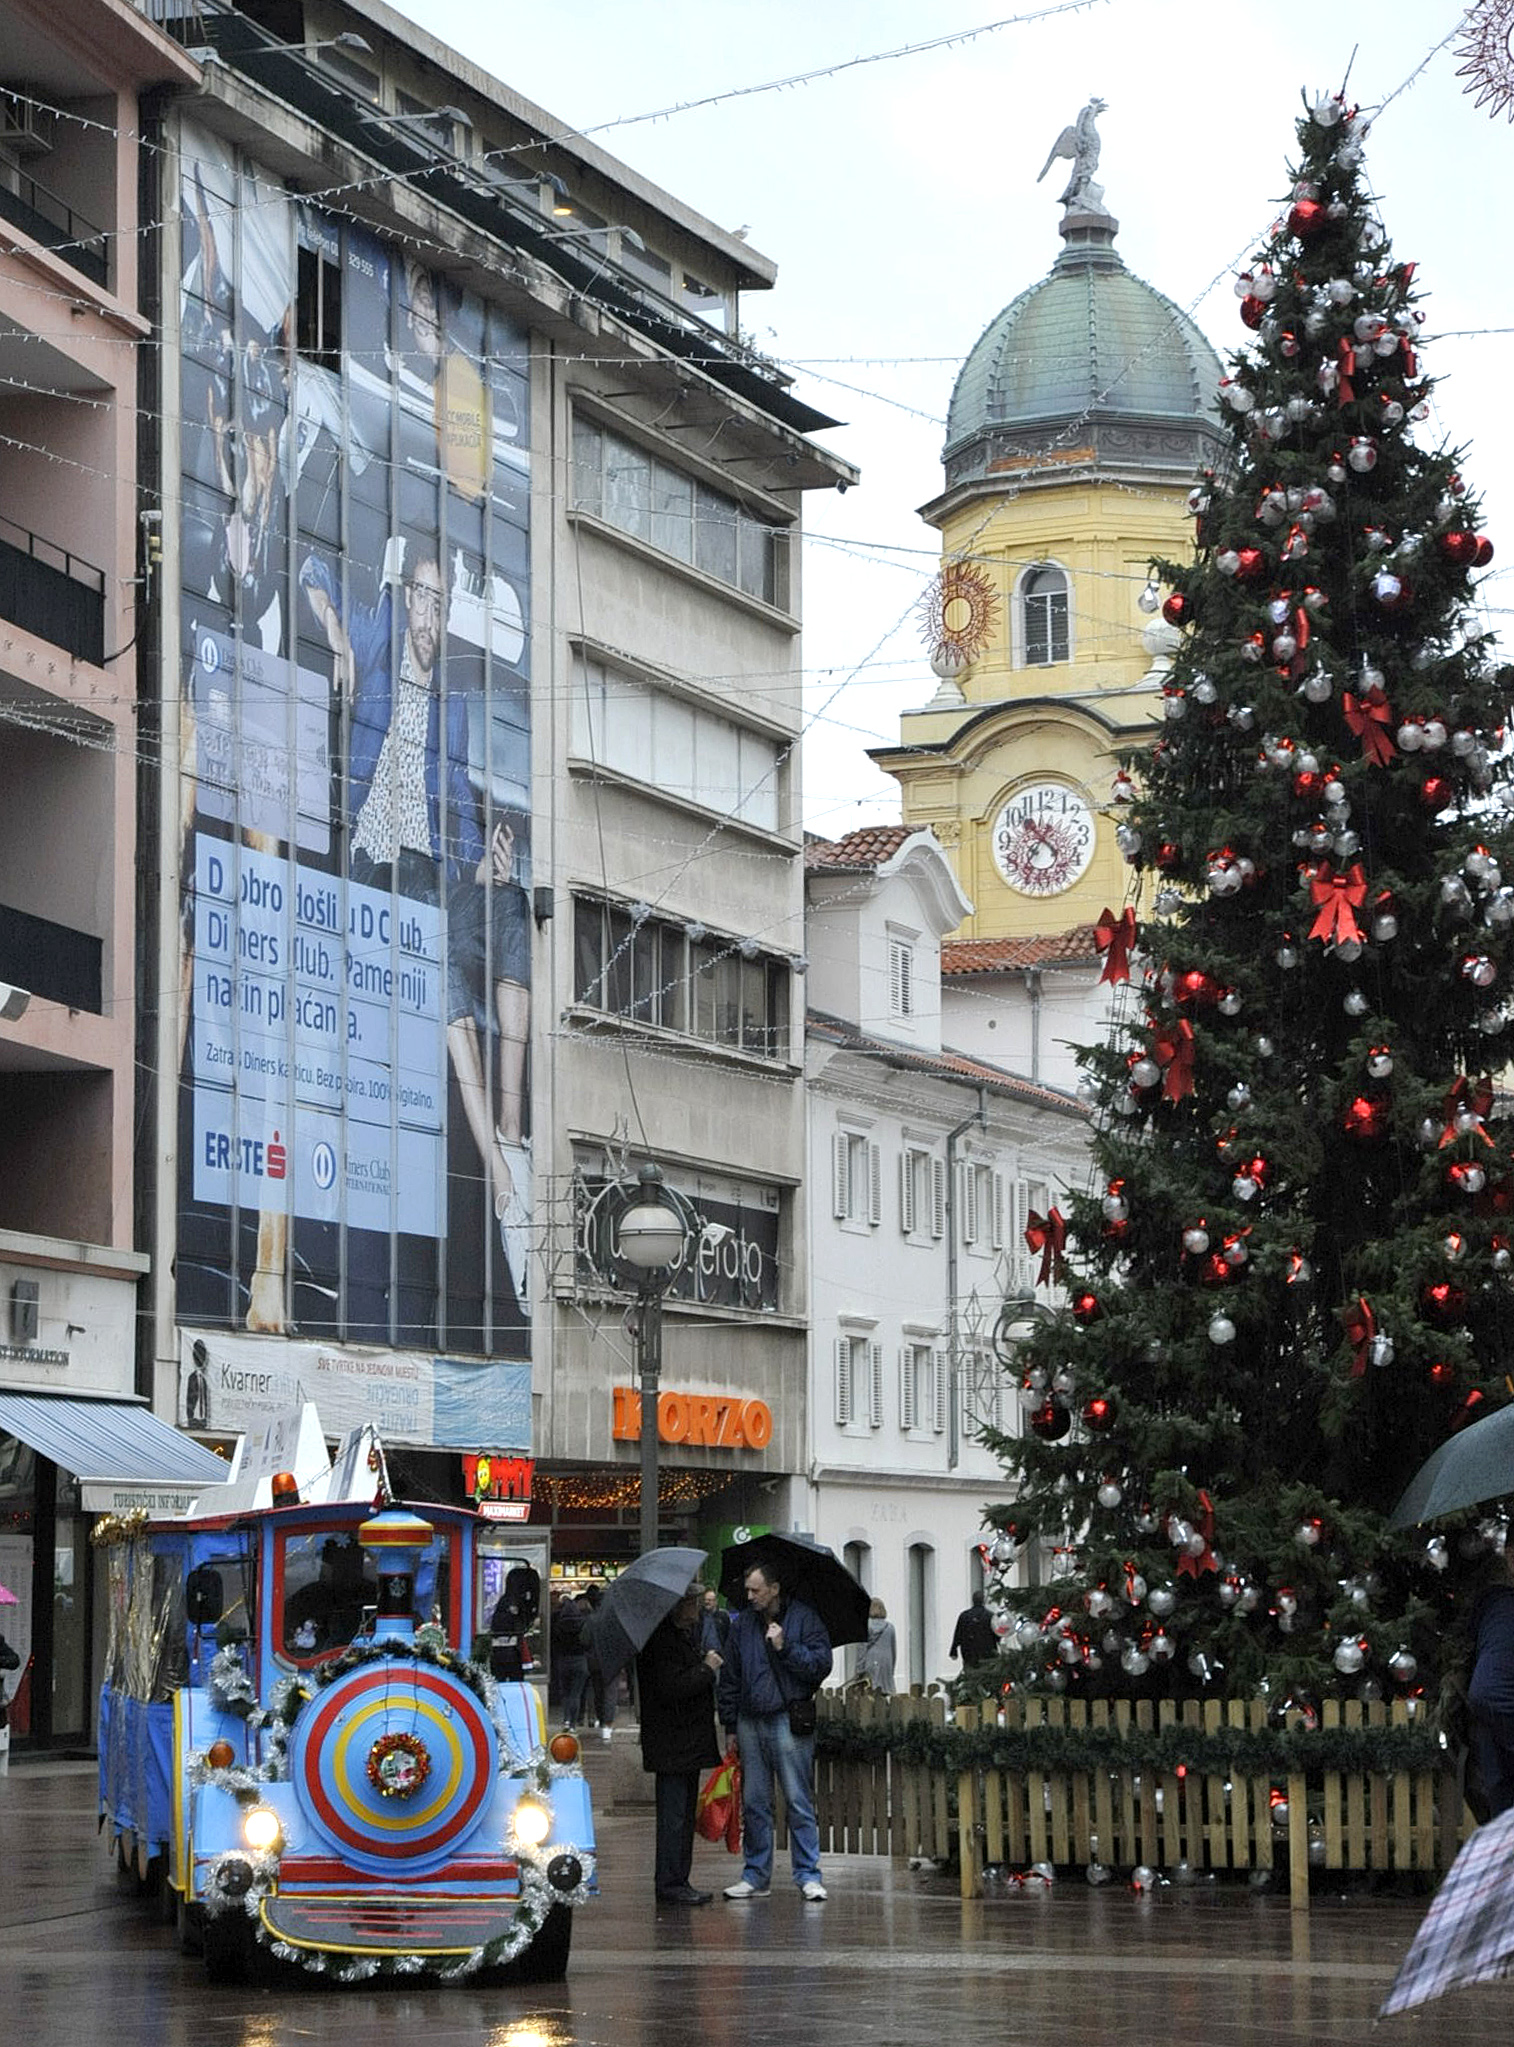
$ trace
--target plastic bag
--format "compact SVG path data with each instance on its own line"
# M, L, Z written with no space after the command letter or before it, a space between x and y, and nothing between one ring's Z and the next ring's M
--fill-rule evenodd
M729 1853L739 1853L741 1840L741 1787L739 1762L728 1757L714 1768L701 1787L696 1805L695 1829L704 1838L713 1842L724 1841Z

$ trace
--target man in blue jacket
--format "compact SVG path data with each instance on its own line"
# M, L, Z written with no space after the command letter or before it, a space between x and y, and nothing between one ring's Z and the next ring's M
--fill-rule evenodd
M832 1649L826 1629L812 1607L784 1595L773 1564L757 1564L744 1577L748 1608L733 1618L718 1683L717 1704L728 1747L739 1751L742 1779L745 1864L742 1877L724 1889L729 1900L769 1897L773 1858L773 1780L780 1783L786 1801L794 1882L808 1902L824 1901L814 1797L813 1695L832 1668ZM790 1723L791 1704L810 1707L810 1732L796 1733Z

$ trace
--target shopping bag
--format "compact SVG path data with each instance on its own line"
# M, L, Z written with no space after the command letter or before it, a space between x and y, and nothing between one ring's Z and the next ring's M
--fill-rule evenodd
M739 1767L733 1759L725 1759L712 1770L702 1786L697 1798L695 1823L697 1832L705 1839L716 1842L726 1839L733 1817L739 1830Z
M740 1854L742 1830L741 1769L739 1761L731 1763L731 1800L724 1836L726 1848L732 1854Z

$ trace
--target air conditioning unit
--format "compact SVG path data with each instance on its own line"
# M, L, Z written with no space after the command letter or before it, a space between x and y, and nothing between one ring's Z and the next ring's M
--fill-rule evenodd
M51 107L39 104L27 96L13 93L0 94L0 144L21 156L41 155L53 150L55 137L55 114Z

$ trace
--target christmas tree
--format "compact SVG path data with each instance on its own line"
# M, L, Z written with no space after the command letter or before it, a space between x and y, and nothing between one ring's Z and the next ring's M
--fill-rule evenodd
M1505 684L1473 615L1474 573L1492 557L1456 452L1433 450L1414 267L1393 257L1363 178L1364 116L1327 96L1300 120L1292 198L1236 289L1250 339L1221 388L1234 434L1228 464L1192 493L1198 541L1190 564L1158 564L1167 622L1179 628L1156 744L1125 759L1113 790L1132 903L1099 930L1121 1011L1110 1041L1081 1054L1095 1124L1093 1185L1028 1232L1063 1305L1044 1307L1013 1361L1027 1432L990 1438L1018 1485L993 1548L998 1621L1013 1681L1089 1693L1268 1695L1275 1705L1423 1691L1436 1682L1446 1610L1467 1556L1502 1528L1389 1531L1402 1487L1438 1442L1509 1398L1514 1186L1507 1105L1494 1088L1514 1041L1514 858L1506 803ZM1023 1545L1054 1559L1048 1584L1017 1588Z

